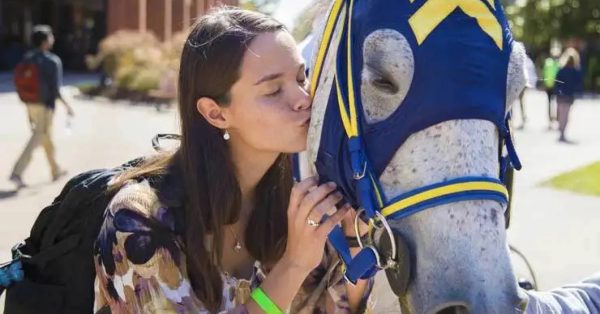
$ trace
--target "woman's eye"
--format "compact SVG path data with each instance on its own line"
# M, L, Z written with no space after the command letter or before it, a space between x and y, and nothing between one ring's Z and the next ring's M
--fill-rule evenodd
M274 91L265 95L268 97L272 97L276 96L281 92L281 88L279 88Z

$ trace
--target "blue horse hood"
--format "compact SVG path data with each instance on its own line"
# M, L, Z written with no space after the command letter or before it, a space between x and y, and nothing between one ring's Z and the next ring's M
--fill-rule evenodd
M480 119L493 122L499 128L502 138L506 133L506 90L508 70L513 41L507 21L499 1L489 0L397 0L393 1L355 0L353 5L346 13L347 24L343 31L337 57L336 77L339 82L341 98L345 104L341 108L349 109L353 97L356 110L360 145L367 161L366 166L375 178L379 177L395 153L410 135L444 121L463 119ZM392 29L403 35L410 46L414 61L413 79L405 98L388 118L377 123L369 124L364 117L361 99L361 74L363 70L363 44L368 35L380 29ZM357 204L352 165L347 134L341 116L337 86L333 84L326 109L316 166L321 181L336 181L348 199ZM344 42L348 39L349 35L350 60Z

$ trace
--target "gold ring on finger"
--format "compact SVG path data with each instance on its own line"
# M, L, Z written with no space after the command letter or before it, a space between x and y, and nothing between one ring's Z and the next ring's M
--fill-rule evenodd
M320 223L310 218L307 218L307 224L312 227L317 227L321 224Z

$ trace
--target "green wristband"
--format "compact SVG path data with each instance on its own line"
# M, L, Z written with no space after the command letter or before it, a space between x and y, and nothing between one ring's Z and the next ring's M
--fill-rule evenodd
M268 296L260 287L256 287L251 293L251 297L262 310L267 314L284 314L279 308Z

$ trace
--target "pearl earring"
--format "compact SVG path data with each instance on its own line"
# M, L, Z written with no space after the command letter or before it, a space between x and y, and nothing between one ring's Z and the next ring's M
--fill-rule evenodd
M226 129L223 135L224 140L226 141L230 140L231 137L228 131Z

